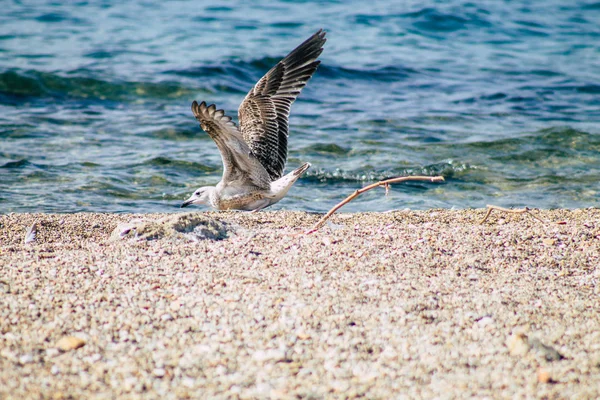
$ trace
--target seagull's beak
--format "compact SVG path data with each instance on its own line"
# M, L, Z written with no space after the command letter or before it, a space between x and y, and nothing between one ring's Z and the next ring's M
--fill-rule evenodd
M181 204L180 208L183 208L188 206L193 203L193 199L189 199L185 201Z
M208 196L205 189L201 188L203 190L199 190L195 192L186 200L182 203L180 207L183 208L193 204L207 204Z

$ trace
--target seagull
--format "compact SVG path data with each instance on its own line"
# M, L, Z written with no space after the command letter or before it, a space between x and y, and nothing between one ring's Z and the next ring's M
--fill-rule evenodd
M326 32L319 30L285 57L262 77L245 97L238 110L239 128L223 110L218 110L214 104L208 106L204 101L199 104L194 100L191 108L202 129L213 139L219 149L223 164L223 173L221 181L215 186L207 186L198 188L180 207L184 207L194 204L205 204L219 210L236 210L257 211L274 204L281 200L300 176L310 167L310 163L306 163L286 175L283 174L287 159L288 121L291 106L321 62L317 58L322 53Z

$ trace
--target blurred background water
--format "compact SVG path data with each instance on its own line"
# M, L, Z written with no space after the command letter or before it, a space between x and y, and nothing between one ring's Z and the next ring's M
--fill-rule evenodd
M445 184L412 183L394 186L386 198L382 189L365 194L345 207L344 211L483 207L487 204L549 208L598 206L600 192L600 1L510 1L345 1L130 1L107 0L70 2L5 0L0 15L0 212L173 212L196 187L219 182L222 166L217 148L194 119L189 107L193 99L215 103L237 119L237 106L254 83L283 56L321 27L329 33L321 66L292 108L288 171L306 160L314 165L274 209L325 211L354 190L379 179L410 174L444 175Z

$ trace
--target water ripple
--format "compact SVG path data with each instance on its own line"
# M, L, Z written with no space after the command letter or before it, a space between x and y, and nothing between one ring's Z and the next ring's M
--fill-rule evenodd
M306 161L314 165L276 207L323 212L357 188L390 177L410 175L444 175L444 185L417 183L399 185L383 200L380 195L362 196L348 205L346 211L383 211L393 208L482 207L489 203L507 206L558 207L595 207L600 199L600 73L596 60L600 51L598 21L599 3L593 1L493 2L435 1L413 2L365 1L273 2L267 4L239 1L182 8L178 2L80 2L37 1L34 7L26 2L5 2L0 18L0 176L0 212L49 211L172 212L198 186L217 183L221 177L221 158L213 141L201 130L189 109L193 99L217 104L236 120L238 106L255 82L298 43L322 26L329 34L318 71L291 110L288 171Z

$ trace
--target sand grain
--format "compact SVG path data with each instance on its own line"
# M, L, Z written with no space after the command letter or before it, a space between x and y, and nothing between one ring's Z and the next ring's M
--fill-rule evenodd
M320 216L298 212L202 213L232 227L225 240L203 240L166 236L156 240L109 240L114 228L136 218L161 218L165 215L74 214L70 215L16 214L0 215L0 397L111 398L118 396L233 398L413 397L594 398L600 396L600 316L598 280L600 276L600 214L599 210L540 211L547 226L525 215L493 214L484 225L477 224L486 210L436 211L338 214L320 231L310 236L296 235L316 222ZM66 352L57 350L56 342L72 335L86 344ZM24 232L36 221L36 239L25 245ZM510 352L510 340L518 340L519 351Z

